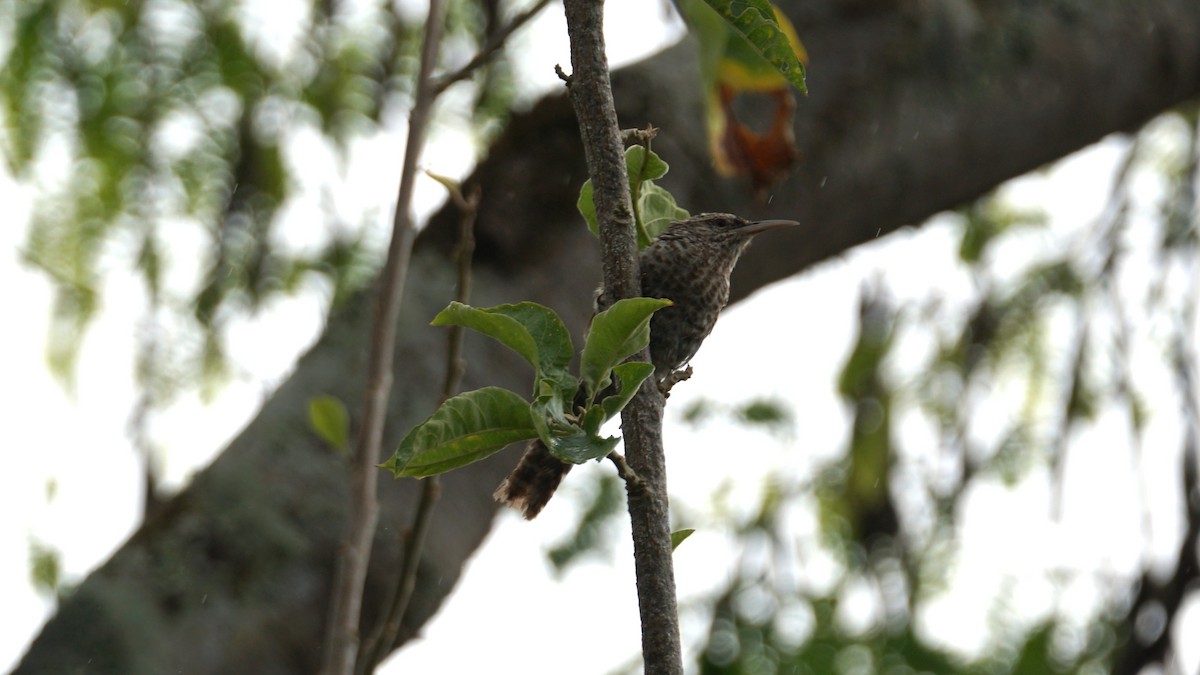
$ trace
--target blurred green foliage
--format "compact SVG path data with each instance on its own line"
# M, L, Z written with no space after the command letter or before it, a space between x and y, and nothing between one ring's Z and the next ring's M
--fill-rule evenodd
M776 398L762 397L731 405L725 404L702 397L694 400L682 411L682 418L685 423L695 427L712 422L730 420L778 434L786 435L795 431L795 422L792 411L786 402Z
M422 20L390 3L332 3L321 0L291 5L268 21L245 2L214 0L195 3L176 0L7 0L0 3L0 28L9 47L0 70L0 142L9 173L34 192L34 208L23 255L53 281L56 295L47 356L55 374L68 383L85 329L101 307L105 273L115 266L132 265L142 281L150 309L136 368L140 384L160 399L201 380L211 383L228 369L223 329L231 317L251 314L276 297L295 292L309 275L321 277L335 306L371 278L378 256L367 223L350 221L332 205L325 209L317 246L289 246L285 212L311 168L296 142L314 134L327 151L344 163L355 142L374 137L408 107ZM463 0L452 3L447 32L459 51L473 50L483 39L485 7ZM511 84L502 73L489 73L477 95L482 118L510 107L496 101L512 96ZM180 269L189 270L200 260L199 278L179 280ZM177 235L193 228L203 233L202 240Z
M715 595L700 669L705 673L1126 673L1169 654L1170 635L1164 632L1147 644L1128 633L1141 608L1115 583L1086 622L1066 604L1051 603L1049 614L1031 624L1000 594L988 616L990 634L983 652L946 650L919 620L932 602L953 590L949 575L959 564L965 500L976 487L996 480L1010 487L1038 473L1051 479L1052 511L1061 511L1067 455L1088 450L1068 443L1073 431L1095 423L1101 411L1124 411L1135 454L1148 417L1139 373L1130 368L1138 320L1157 326L1161 365L1179 372L1184 426L1196 427L1191 354L1167 345L1195 344L1195 295L1177 275L1195 265L1197 121L1190 108L1159 123L1177 129L1184 141L1164 150L1147 147L1162 128L1144 131L1134 139L1110 187L1109 203L1099 218L1060 243L1042 246L1014 269L996 261L1022 237L1044 237L1045 216L1013 210L997 194L963 210L959 255L972 287L965 300L949 306L937 289L927 299L897 304L881 281L863 288L858 333L836 385L850 415L845 452L822 472L811 487L780 482L778 491L765 490L759 516L733 523L738 541L750 542L729 585ZM1195 541L1183 543L1169 580L1125 579L1145 597L1177 610L1195 570ZM808 495L816 497L819 550L831 556L837 570L828 588L811 582L812 548L783 525L797 509L806 510ZM1137 250L1150 237L1129 231L1136 214L1148 211L1134 187L1138 174L1162 180L1167 188L1152 198L1158 217L1140 226L1160 228L1157 249ZM936 447L907 447L891 430L900 415L923 417L937 430ZM1089 571L1046 571L1057 595ZM978 434L979 421L1008 418L1000 433ZM1180 472L1187 479L1194 450L1186 436ZM935 461L957 466L952 478L921 466ZM1017 392L996 409L1001 387ZM1190 523L1200 522L1200 509L1192 505L1186 514ZM692 418L711 413L714 404L688 411ZM850 600L866 587L869 604ZM1131 307L1125 299L1140 294L1146 303Z
M48 596L55 596L61 591L62 577L62 565L59 551L33 540L30 547L30 577L34 588Z
M625 492L623 483L613 475L606 473L593 482L594 489L587 499L587 505L580 517L573 532L565 539L551 547L547 552L548 558L557 573L561 574L586 554L605 550L605 535L610 535L614 521L624 513Z

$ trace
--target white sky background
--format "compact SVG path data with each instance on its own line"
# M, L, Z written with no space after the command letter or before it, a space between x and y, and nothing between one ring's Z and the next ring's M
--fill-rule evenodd
M882 279L897 302L963 286L956 258L958 228L946 218L915 231L900 232L758 294L727 312L693 364L697 375L674 391L668 411L667 446L674 506L693 515L700 531L675 554L687 645L697 645L707 631L707 617L685 607L723 585L737 551L707 505L713 489L733 478L730 509L752 508L763 477L773 472L801 482L845 445L847 412L834 395L835 378L855 334L859 291L864 280ZM125 430L137 393L132 381L134 328L143 317L142 289L119 250L112 254L103 292L104 310L86 336L72 392L51 378L42 359L52 291L43 276L19 263L31 195L2 176L0 198L14 224L0 232L0 315L20 318L6 326L0 373L9 385L0 389L8 449L0 486L0 620L0 666L12 667L53 607L28 585L30 542L41 542L60 551L67 582L78 581L110 555L136 527L140 514L140 467ZM637 612L627 522L608 559L589 558L555 581L544 553L572 529L577 512L569 500L557 500L532 524L505 513L444 607L419 640L390 660L382 673L483 672L562 673L604 673L628 663L638 652ZM1089 437L1075 440L1089 447L1087 466L1070 467L1080 476L1061 524L1049 521L1050 480L1036 471L1013 488L981 481L964 501L959 523L963 547L959 564L947 572L960 591L932 604L920 624L943 643L968 652L988 640L988 608L1001 595L1031 618L1043 616L1057 603L1090 613L1106 578L1122 579L1141 563L1138 495L1113 493L1113 488L1129 489L1130 453L1119 415L1103 415ZM316 288L238 323L230 340L239 375L210 405L189 396L156 418L150 433L161 447L167 485L180 487L237 433L320 330L324 303ZM1123 140L1108 140L1061 163L1052 172L1015 181L1005 190L1014 203L1048 210L1053 230L1007 242L997 256L1016 269L1037 251L1061 245L1069 233L1088 227L1100 212ZM699 396L734 405L765 394L789 402L796 412L797 432L790 438L718 422L695 429L678 424L678 413ZM516 43L518 79L538 91L560 86L552 66L570 63L561 11L552 6ZM663 40L660 5L636 0L609 0L606 27L614 65L646 53ZM350 174L367 204L394 194L403 134L397 130L358 149ZM421 164L439 174L464 175L475 150L469 139L441 125ZM1174 485L1178 429L1152 424L1149 447L1163 450L1145 461L1146 482ZM1157 505L1155 559L1168 558L1178 541L1178 504ZM292 220L293 246L312 246L311 231L324 222L315 217ZM417 193L422 213L441 203L442 189L426 179ZM1046 572L1053 567L1085 570L1082 580L1056 588ZM902 446L936 441L928 429L900 427ZM608 465L590 465L572 474L563 491L584 490L583 471L608 471ZM748 467L729 477L720 460L732 450ZM497 668L497 655L521 653L520 665ZM1184 655L1191 673L1200 661L1198 650ZM812 534L812 524L798 520L800 535ZM527 600L514 608L510 598L518 592ZM316 153L310 138L296 143Z

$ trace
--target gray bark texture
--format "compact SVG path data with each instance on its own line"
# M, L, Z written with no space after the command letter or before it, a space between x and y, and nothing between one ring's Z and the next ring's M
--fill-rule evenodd
M673 167L662 182L690 211L730 211L746 217L787 217L809 225L775 234L772 246L751 247L734 276L735 299L867 241L971 200L999 184L1115 132L1132 131L1157 114L1200 94L1200 3L1195 0L1046 0L800 0L784 3L810 53L809 97L800 101L795 126L803 161L765 204L754 202L746 182L719 178L710 167L692 43L613 74L615 99L623 128L652 124L663 129L654 147ZM332 568L345 524L349 463L317 440L307 421L307 402L328 393L353 406L361 400L367 351L368 293L334 313L324 334L252 422L215 461L67 598L28 651L16 673L228 673L291 674L317 671ZM598 244L582 225L573 205L586 172L575 119L564 96L555 94L516 116L471 179L481 185L474 305L530 300L552 306L574 330L584 327L599 274ZM417 242L400 322L393 395L385 431L385 448L433 410L444 369L445 333L426 324L454 296L452 254L456 215L448 209L434 218ZM410 638L436 610L489 528L496 510L490 494L517 459L513 450L447 475L400 643ZM401 539L421 489L415 481L395 481L380 472L382 509L364 603L364 621L372 623L399 567ZM531 376L520 359L474 335L467 338L467 389L491 384L527 392Z
M604 4L586 0L564 0L573 68L568 92L577 118L591 180L602 256L603 292L597 299L597 309L607 309L605 303L643 295L632 204L618 117L613 101L603 33ZM623 448L628 468L638 479L626 479L627 505L630 518L640 623L643 668L646 675L682 675L681 641L671 543L669 503L662 429L664 398L655 386L642 386L621 414ZM644 362L653 361L647 346L633 357Z

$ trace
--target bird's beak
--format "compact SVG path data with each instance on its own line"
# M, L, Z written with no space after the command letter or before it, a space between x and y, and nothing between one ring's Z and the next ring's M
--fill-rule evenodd
M800 225L798 221L774 219L775 220L769 220L753 221L739 228L741 233L752 236L769 230Z

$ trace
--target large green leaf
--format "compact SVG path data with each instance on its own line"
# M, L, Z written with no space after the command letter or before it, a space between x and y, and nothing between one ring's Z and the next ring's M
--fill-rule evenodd
M706 4L718 13L740 36L744 37L751 47L802 93L806 93L805 70L789 37L781 27L771 3L767 0L704 0Z
M427 420L413 429L403 438L393 456L381 466L390 470L398 477L425 477L439 474L477 461L493 454L513 442L537 436L528 402L513 392L497 387L486 387L450 398Z
M572 357L574 348L568 332L560 318L553 310L539 304L528 301L513 305L500 305L483 311L497 313L511 318L519 322L528 332L536 345L541 369L544 374L559 370L566 370Z
M589 401L609 382L609 372L620 362L642 350L649 344L649 325L652 313L671 304L670 300L649 298L628 298L619 301L594 317L581 355L580 374L586 387Z
M496 339L522 356L535 368L539 376L548 375L556 377L566 370L574 350L568 333L560 318L550 309L536 303L524 302L514 305L502 305L490 308L477 308L457 302L452 302L433 319L431 325L461 325Z

